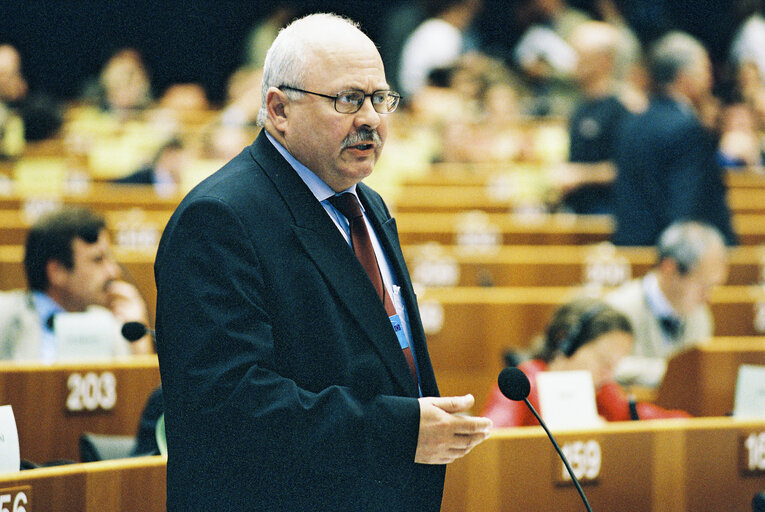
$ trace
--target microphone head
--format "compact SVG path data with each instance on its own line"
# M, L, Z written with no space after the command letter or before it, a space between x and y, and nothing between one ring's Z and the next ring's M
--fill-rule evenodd
M133 342L141 338L147 334L148 330L146 326L143 323L134 321L124 323L121 329L122 336L128 341Z
M505 367L500 373L498 379L498 386L503 395L513 401L522 401L530 394L530 383L528 377L519 369L515 367Z

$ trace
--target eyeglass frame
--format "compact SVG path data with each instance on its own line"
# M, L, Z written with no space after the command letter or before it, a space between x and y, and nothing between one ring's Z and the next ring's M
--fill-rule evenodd
M396 98L396 102L394 108L391 110L380 112L376 107L374 102L372 102L373 109L380 114L389 114L394 112L397 108L401 98L400 94L390 89L380 89L368 94L361 90L357 89L351 89L340 91L334 96L306 90L291 86L285 85L279 85L277 89L285 89L303 93L310 94L334 100L333 104L334 108L338 113L345 114L355 114L361 109L367 97L372 98L376 93L386 92L388 95ZM343 112L338 109L337 105L337 101L340 96L350 92L359 92L364 95L364 99L358 106L356 110L349 112Z

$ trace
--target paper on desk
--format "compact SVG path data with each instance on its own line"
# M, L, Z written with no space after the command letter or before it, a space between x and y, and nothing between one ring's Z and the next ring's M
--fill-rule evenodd
M537 375L536 380L540 404L541 415L550 429L565 429L594 428L602 425L602 420L598 417L592 374L588 371L554 371L552 372L541 372Z
M759 365L740 365L736 383L733 415L736 417L765 417L765 366Z
M18 472L20 468L20 455L18 435L15 419L11 405L0 406L0 473Z

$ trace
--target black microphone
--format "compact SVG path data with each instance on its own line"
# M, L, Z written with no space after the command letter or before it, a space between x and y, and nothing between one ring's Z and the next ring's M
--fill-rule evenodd
M635 396L630 393L628 403L630 419L634 421L639 420L639 416L637 408L637 404Z
M570 465L555 439L540 416L527 398L530 392L530 383L527 376L519 369L515 367L507 367L500 372L498 379L498 386L503 395L509 399L515 401L524 401L527 406L536 418L547 434L554 447L564 464L568 472L588 511L593 512L583 490Z
M156 335L154 329L148 328L144 323L134 321L124 323L120 331L123 337L130 342L136 341L143 337L148 333L155 339Z

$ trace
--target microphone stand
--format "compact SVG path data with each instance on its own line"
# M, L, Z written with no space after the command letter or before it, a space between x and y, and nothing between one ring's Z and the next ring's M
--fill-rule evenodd
M577 478L574 473L570 465L555 439L543 421L538 413L526 397L524 397L523 400L534 415L546 433L563 462L575 486L585 505L588 512L592 512L592 509Z

